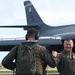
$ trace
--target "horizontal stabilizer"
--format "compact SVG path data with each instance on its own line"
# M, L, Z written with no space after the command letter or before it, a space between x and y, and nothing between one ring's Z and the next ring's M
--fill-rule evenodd
M34 28L38 29L38 24L37 26L31 25L32 26L26 25L28 26L23 25L19 26L18 25L16 26L0 26L0 28L23 28L24 30L28 30L30 28Z

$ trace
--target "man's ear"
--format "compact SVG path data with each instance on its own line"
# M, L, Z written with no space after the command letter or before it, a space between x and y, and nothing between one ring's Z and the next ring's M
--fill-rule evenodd
M73 42L73 46L74 48L74 44Z

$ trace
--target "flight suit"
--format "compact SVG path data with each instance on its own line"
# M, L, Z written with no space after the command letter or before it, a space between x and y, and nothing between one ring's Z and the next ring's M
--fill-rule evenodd
M75 75L75 54L73 52L71 57L70 59L70 55L64 50L61 52L62 54L59 59L59 61L57 65L58 73L59 71L60 75Z

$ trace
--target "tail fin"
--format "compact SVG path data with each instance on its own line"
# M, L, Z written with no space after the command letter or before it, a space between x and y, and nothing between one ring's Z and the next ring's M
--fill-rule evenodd
M38 26L38 29L41 33L44 28L48 28L49 26L45 24L44 23L38 14L34 7L30 1L25 1L24 4L26 12L27 22L28 26L34 26L32 25L37 26Z
M28 25L35 25L33 24L37 25L35 24L40 23L42 22L43 24L43 22L38 14L30 1L25 1L24 3L26 12L27 22Z

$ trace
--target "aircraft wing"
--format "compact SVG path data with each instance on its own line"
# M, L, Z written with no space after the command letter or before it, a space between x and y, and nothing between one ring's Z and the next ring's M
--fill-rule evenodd
M1 40L0 43L0 51L10 51L12 47L16 46L17 45L21 44L21 42L27 41L25 39L15 40L17 39L14 40ZM58 46L60 47L61 44L62 46L62 41L58 39L40 39L39 38L38 43L46 47L50 50L56 50L57 45ZM56 46L56 47L52 47L55 46ZM58 49L59 48L57 48L57 49Z

